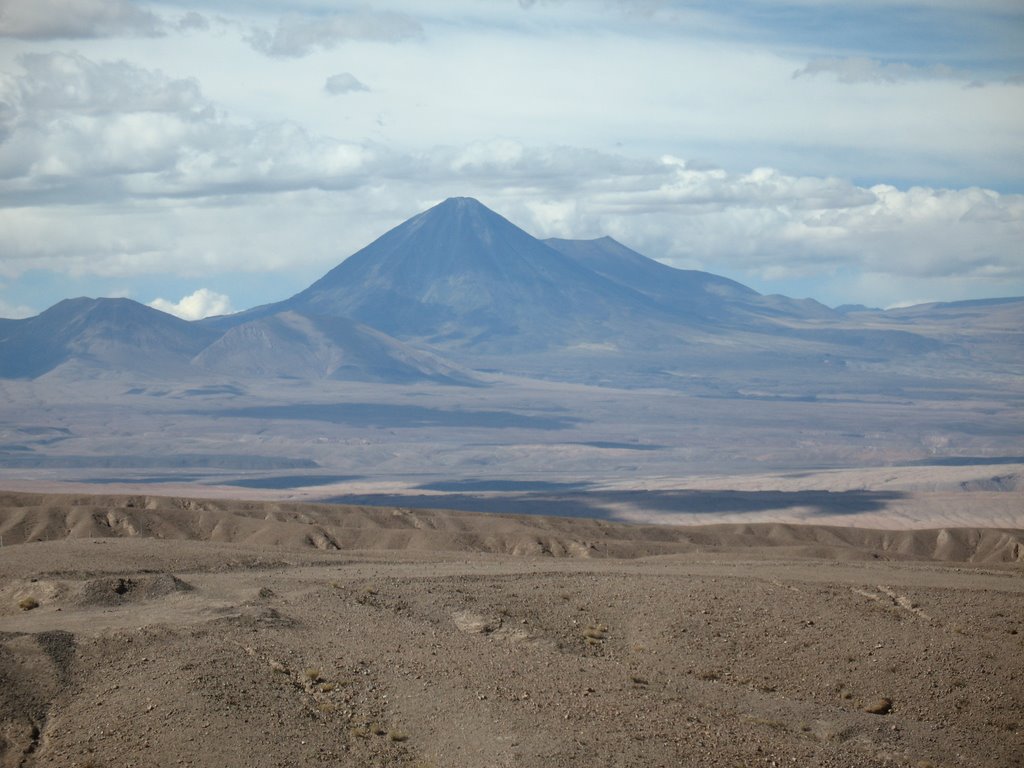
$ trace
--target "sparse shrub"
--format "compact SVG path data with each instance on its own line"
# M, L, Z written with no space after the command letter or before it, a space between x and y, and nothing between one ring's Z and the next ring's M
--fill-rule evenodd
M321 672L319 669L310 667L303 670L302 675L302 679L309 684L316 684L322 680Z
M19 601L19 608L23 611L29 611L39 607L40 604L36 598L29 596L31 597L26 597Z
M402 732L395 730L390 730L387 734L388 739L393 742L403 742L407 740L408 736Z

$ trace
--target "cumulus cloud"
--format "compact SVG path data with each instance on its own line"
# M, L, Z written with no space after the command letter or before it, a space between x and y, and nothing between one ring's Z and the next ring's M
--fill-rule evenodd
M23 54L18 60L24 74L0 84L4 99L28 119L41 116L47 119L60 112L88 115L147 112L201 115L210 114L211 106L201 95L198 83L192 79L172 79L158 71L144 69L124 61L96 62L76 53L49 53L45 54Z
M353 75L347 72L343 72L328 77L325 82L324 89L328 94L335 95L340 95L348 93L364 91L369 91L370 89Z
M177 79L124 62L94 62L79 54L31 54L19 58L25 76L0 79L0 101L7 109L0 111L0 201L18 202L50 200L56 202L114 200L137 196L178 196L272 192L313 187L342 188L353 185L375 153L361 145L313 135L296 124L229 121L203 96L195 80Z
M215 315L229 314L233 311L229 297L223 294L217 293L201 287L193 293L184 297L176 303L160 298L156 299L149 303L149 306L164 312L175 315L186 320L196 320Z
M360 40L396 42L422 35L423 30L418 21L405 14L367 9L322 16L306 16L292 15L281 18L273 31L260 28L252 29L245 40L256 50L268 56L286 58L297 58L306 56L317 50L330 50L347 41Z
M646 253L676 264L772 280L796 277L822 277L843 270L914 279L975 279L996 285L1002 279L1024 286L1024 268L1016 242L1024 237L1024 197L974 188L951 190L917 187L902 190L886 184L863 188L840 180L786 176L776 171L760 170L745 174L679 169L672 181L644 193L596 196L589 205L608 231Z
M95 38L121 36L158 36L164 34L164 23L159 17L129 0L0 0L0 36L33 40Z

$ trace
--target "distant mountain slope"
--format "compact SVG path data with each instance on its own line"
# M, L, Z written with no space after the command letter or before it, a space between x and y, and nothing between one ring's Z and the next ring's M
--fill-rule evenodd
M677 311L685 313L717 312L725 299L751 299L759 295L750 288L729 279L701 271L676 269L642 255L607 236L592 240L574 240L553 238L542 241L557 251L614 282L624 285L671 306Z
M851 307L836 312L813 300L762 295L738 282L706 272L677 269L648 258L607 237L594 240L538 240L472 198L451 198L395 227L289 299L231 315L190 323L126 299L78 299L63 301L38 316L22 320L0 320L0 378L34 378L63 367L144 372L158 376L218 374L228 376L350 379L399 383L423 380L471 383L470 367L538 377L636 386L673 385L678 379L727 369L778 378L826 364L832 378L846 375L847 364L894 365L907 372L923 362L934 372L955 364L970 370L983 362L1001 375L1014 375L1024 344L1024 298L929 305L885 312ZM465 369L439 358L437 348Z
M619 284L648 296L661 306L688 320L749 323L752 315L762 321L775 317L812 318L820 319L836 317L832 310L813 300L797 300L782 296L765 296L738 282L707 272L674 268L636 252L609 237L590 240L547 239L545 243L578 263Z
M661 346L694 340L731 329L774 334L782 322L840 317L815 301L762 295L735 281L705 272L676 269L644 256L607 237L588 241L538 240L472 198L451 198L399 225L338 265L313 285L289 299L234 316L206 321L209 326L222 328L284 310L294 310L306 315L348 317L401 339L426 341L453 350L500 354L605 344L620 348Z
M268 317L255 319L231 329L196 356L192 363L198 367L237 376L258 377L282 377L306 379L336 379L401 383L428 380L450 383L473 383L472 375L432 354L415 349L373 329L344 318L309 317L295 312L285 311Z
M606 278L542 243L473 199L454 197L403 223L341 263L313 285L285 302L256 310L262 312L290 309L314 315L349 317L402 339L425 339L462 346L524 348L598 340L618 332L631 320L662 315L656 303L636 290Z
M154 373L178 371L189 363L190 359L216 337L215 333L191 323L128 299L78 298L62 301L35 317L6 322L0 328L0 376L7 378L36 378L68 363L76 363L89 368L146 371Z
M37 378L48 374L81 375L84 371L123 372L170 378L186 378L211 372L236 377L278 377L411 383L417 381L474 384L473 375L431 353L415 349L380 332L343 318L318 318L287 312L246 322L225 332L178 318L127 299L78 299L64 300L36 317L0 322L0 378Z

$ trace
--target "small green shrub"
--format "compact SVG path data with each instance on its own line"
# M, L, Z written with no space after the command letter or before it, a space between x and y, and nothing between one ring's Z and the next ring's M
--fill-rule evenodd
M28 611L37 608L40 604L36 598L30 596L22 599L18 604L20 609L24 611Z

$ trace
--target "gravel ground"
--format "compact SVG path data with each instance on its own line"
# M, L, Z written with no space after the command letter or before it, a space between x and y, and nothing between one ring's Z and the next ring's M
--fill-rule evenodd
M716 549L630 559L561 558L472 552L340 552L195 541L122 538L33 542L0 549L0 766L254 766L434 766L832 766L995 767L1024 766L1024 571L1019 563L968 564L801 557L772 548Z

